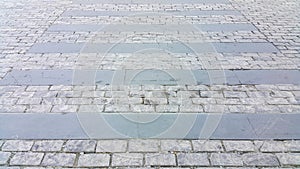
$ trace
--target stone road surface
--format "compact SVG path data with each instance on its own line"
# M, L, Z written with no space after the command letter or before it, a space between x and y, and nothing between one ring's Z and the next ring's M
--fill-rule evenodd
M299 168L300 164L300 126L283 117L290 115L299 119L300 103L300 2L295 0L121 0L3 0L0 3L0 122L0 169L80 168L146 168L151 167L162 168ZM148 119L147 114L161 115L162 113L174 115L187 114L204 114L218 121L203 122L200 139L187 139L197 137L189 134L195 122L185 120L172 126L173 137L160 138L155 135L167 130L161 126L150 127L156 119ZM211 138L223 114L231 114L237 117L247 114L256 114L258 118L257 124L249 124L255 133L269 139L257 140L250 135L246 140L240 133L249 132L246 123L227 119L224 124L238 123L241 128L225 128L233 137L229 139L215 139ZM68 124L74 124L69 116L77 113L77 123L83 125L78 130L85 132L91 139L75 138L72 132L54 137L56 120L61 117L66 119L66 130L77 127ZM126 127L120 117L100 124L87 113L102 114L118 114L134 124ZM103 139L112 130L120 131L127 139L115 137ZM145 133L154 133L155 137L141 137L143 125L152 129ZM23 119L30 119L36 126L33 133L27 133L34 130ZM13 117L21 123L7 125L9 117ZM50 118L44 125L39 123L46 113ZM132 137L129 130L132 125L138 134ZM100 128L109 123L114 123L109 130ZM279 140L273 137L280 130L282 136ZM100 131L100 136L93 137L95 129ZM48 133L38 133L46 129L54 129ZM265 124L260 124L260 117L267 120ZM129 118L128 114L134 114L137 118ZM272 118L274 114L280 114L280 118ZM264 126L258 131L253 129L258 126ZM92 130L87 129L87 125L92 126ZM10 132L19 133L12 136Z

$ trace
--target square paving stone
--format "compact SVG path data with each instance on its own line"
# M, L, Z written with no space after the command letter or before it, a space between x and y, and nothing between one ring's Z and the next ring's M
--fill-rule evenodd
M178 156L177 157L178 165L181 166L209 166L210 164L208 159L208 155L205 153L180 153L176 155Z
M280 154L276 154L281 164L286 165L300 165L300 154L298 153L278 153Z
M243 164L241 155L234 153L212 153L210 159L212 166L243 166Z
M6 164L10 156L10 153L8 152L0 152L0 165Z
M142 166L143 164L143 154L135 153L114 153L112 157L112 166Z
M243 154L243 160L246 166L278 166L280 165L275 155L274 154L258 153L246 153L248 154Z
M288 141L284 141L284 144L287 150L287 151L294 152L300 152L300 140L286 140Z
M25 152L19 152L15 154L10 161L10 165L39 165L41 162L44 155L43 153L39 153Z
M32 149L32 151L43 151L47 152L56 151L61 151L64 141L60 140L42 140L40 141L36 141L33 146Z
M264 142L261 148L260 149L261 152L283 152L288 150L286 148L284 142L272 141L264 141Z
M31 148L33 144L33 141L21 140L7 140L2 147L2 151L29 151Z
M226 152L235 151L255 151L255 147L253 142L249 141L242 141L238 140L240 141L223 141L224 147L225 145Z
M127 141L125 140L101 140L97 142L97 145L96 152L126 152L127 148Z
M129 150L127 151L132 152L158 152L159 150L159 141L157 140L143 140L137 139L139 140L129 140Z
M105 166L109 166L110 156L109 154L84 154L80 155L78 162L78 166L83 167L96 167Z
M149 153L145 155L145 165L148 166L175 166L176 164L175 154L167 153Z
M67 152L95 152L96 142L95 140L69 140L64 147L64 151Z
M73 166L75 161L76 155L77 154L61 153L48 153L50 154L46 154L42 162L42 166L65 166L69 167Z
M191 151L192 149L191 142L187 140L161 140L161 150L164 151Z
M224 151L222 145L221 141L215 140L192 140L193 148L195 152L219 152Z

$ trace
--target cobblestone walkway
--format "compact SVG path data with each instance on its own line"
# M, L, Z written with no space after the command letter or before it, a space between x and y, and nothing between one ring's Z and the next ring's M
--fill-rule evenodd
M0 169L80 168L146 168L150 167L161 168L300 168L300 126L296 123L300 117L300 2L295 0L138 0L1 0L0 8ZM113 119L102 117L102 121L88 113L99 115L121 115ZM169 126L170 121L175 115L180 122ZM118 131L123 137L112 136L110 131ZM161 138L156 136L165 132L174 134ZM58 131L64 123L61 119L65 120L64 132ZM198 120L189 120L195 113ZM19 123L10 125L10 120ZM154 137L145 137L150 132ZM163 118L165 114L170 115L168 119ZM110 129L105 128L106 123L110 125ZM181 114L190 114L184 118ZM123 123L125 119L132 123ZM84 137L76 133L85 133ZM206 115L198 119L198 115ZM199 137L194 131L200 132ZM95 136L95 131L101 132Z

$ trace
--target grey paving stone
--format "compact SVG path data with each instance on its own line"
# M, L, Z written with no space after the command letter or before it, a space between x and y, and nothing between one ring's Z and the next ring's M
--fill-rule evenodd
M199 152L215 152L213 151L217 152L224 151L222 145L221 141L215 140L192 140L193 147L194 151Z
M7 140L2 147L2 151L29 151L31 148L33 144L33 141L21 140Z
M73 113L77 112L77 110L79 106L80 105L54 105L51 110L52 113Z
M261 152L282 152L287 150L285 146L284 142L269 141L265 141L260 149Z
M192 149L191 142L187 140L161 140L161 150L164 151L172 152L173 151L191 151Z
M248 154L243 154L243 159L244 163L248 166L278 166L280 165L275 155L273 154L254 153L253 153L246 153Z
M242 141L238 140L240 141L223 141L224 147L225 145L226 152L235 151L255 151L255 147L254 144L250 141Z
M62 153L50 153L46 154L43 160L41 165L44 166L65 166L70 167L74 165L76 154Z
M246 92L240 91L224 91L224 94L225 98L242 98L247 97Z
M44 155L43 153L39 153L25 152L19 152L15 154L10 161L10 165L39 165L41 162Z
M131 152L158 152L159 150L159 141L157 140L143 140L139 139L137 140L133 139L135 140L129 140L129 146L128 151Z
M57 152L62 150L62 148L64 141L62 140L40 140L35 142L32 148L32 151L37 151L50 152L57 151Z
M97 144L96 152L126 152L127 148L127 141L125 140L100 140L102 141L98 141Z
M8 152L0 152L0 165L6 164L10 156L10 153Z
M94 140L69 140L64 147L64 151L67 152L95 152L96 145L96 141Z
M175 154L169 154L171 153L166 154L158 153L148 153L150 154L145 154L145 165L148 166L175 166L176 164Z
M300 141L298 140L287 140L289 141L284 141L284 144L287 150L288 151L295 152L299 152L300 150Z
M142 166L143 164L143 154L135 153L114 153L112 157L112 166L118 166L122 167L122 166L126 167L131 166Z
M210 166L209 160L208 159L208 155L205 153L179 153L181 154L177 154L177 159L179 167L180 166Z
M84 154L80 155L78 162L78 166L81 167L96 167L105 166L109 166L110 156L109 154Z
M79 113L83 113L88 112L86 113L91 112L103 112L104 106L105 105L80 105L80 106L78 110Z
M212 167L213 166L243 166L242 157L242 156L236 153L212 153L210 159Z
M280 154L276 154L276 155L278 158L281 164L286 165L300 165L300 154L298 153L278 153Z

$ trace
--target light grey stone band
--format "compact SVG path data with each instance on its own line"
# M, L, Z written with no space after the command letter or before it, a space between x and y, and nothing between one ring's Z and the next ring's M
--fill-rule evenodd
M78 118L78 114L74 113L64 114L26 114L20 113L10 114L0 113L0 139L86 139L91 138L95 139L150 138L166 138L189 139L199 139L201 130L206 121L210 117L212 121L215 117L211 114L183 113L179 114L165 113L164 114L150 113L126 114L130 119L139 118L158 118L154 123L138 123L128 120L123 114L113 113L102 114L100 113L79 113L81 117ZM300 131L298 125L300 118L300 114L222 114L216 128L209 139L300 139ZM187 123L194 123L188 132L180 130L186 130L184 126L191 126ZM176 128L177 132L168 132L167 128ZM83 125L84 121L88 122L90 126ZM183 123L175 123L175 120L181 121ZM167 132L160 134L165 129Z

